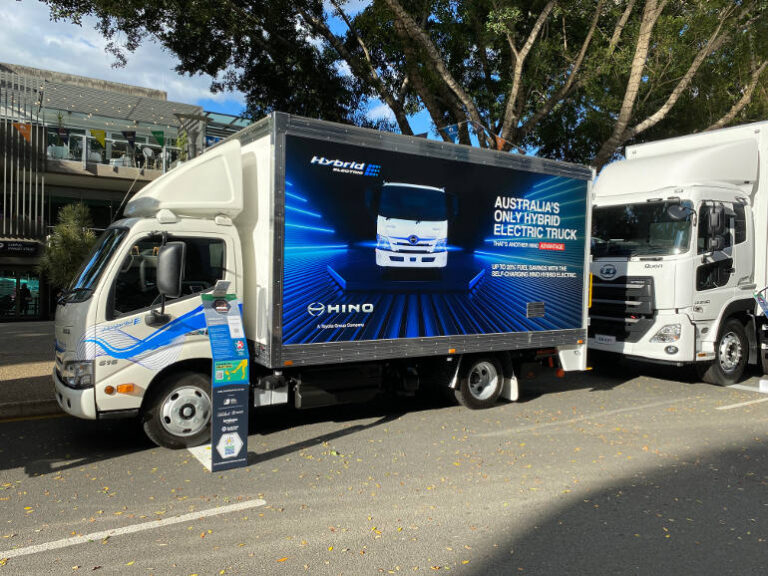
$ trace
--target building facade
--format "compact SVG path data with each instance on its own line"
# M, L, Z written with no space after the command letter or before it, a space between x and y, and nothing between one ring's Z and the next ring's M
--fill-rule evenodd
M46 239L55 223L61 206L80 201L89 206L96 230L102 230L118 217L127 200L149 182L180 163L201 153L204 149L248 124L247 119L205 111L201 107L167 100L166 92L14 65L0 63L0 261L0 321L48 318L52 305L45 281L39 277L36 267Z

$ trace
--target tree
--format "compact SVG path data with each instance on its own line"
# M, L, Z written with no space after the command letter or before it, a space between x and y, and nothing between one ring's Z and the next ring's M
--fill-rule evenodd
M426 110L437 133L449 140L446 125L459 125L461 142L469 143L473 131L480 146L539 151L542 155L603 166L625 143L764 118L768 103L768 0L589 0L369 0L360 10L360 0L272 0L155 0L150 6L141 0L45 0L54 18L81 22L84 14L95 16L118 61L150 35L180 57L180 72L216 75L215 89L238 88L247 94L248 113L255 117L274 109L370 126L362 110L375 98L387 104L395 121L386 126L411 135L410 115Z
M58 222L48 240L38 265L39 271L47 276L51 285L57 289L64 288L69 284L88 254L96 239L95 233L91 230L93 225L89 209L85 204L81 203L65 205L59 212Z

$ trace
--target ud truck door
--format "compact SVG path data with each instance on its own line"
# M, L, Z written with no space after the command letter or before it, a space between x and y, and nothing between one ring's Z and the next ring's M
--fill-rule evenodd
M89 356L94 359L96 374L96 401L99 412L138 409L148 385L159 372L185 359L210 357L200 293L212 289L219 279L234 281L234 267L227 266L227 254L233 251L228 238L211 234L183 232L177 235L163 235L157 232L139 233L129 240L119 258L120 267L111 279L110 290L105 293L104 316L86 338ZM161 301L156 284L158 254L164 242L184 242L185 252L183 278L180 297L166 299L163 317L159 319L151 311L160 311ZM129 392L120 393L120 384Z
M695 321L709 321L717 319L721 311L733 298L738 284L749 271L743 264L749 250L745 241L746 235L739 229L739 238L734 238L736 218L733 204L719 201L702 202L698 216L698 231L693 316Z

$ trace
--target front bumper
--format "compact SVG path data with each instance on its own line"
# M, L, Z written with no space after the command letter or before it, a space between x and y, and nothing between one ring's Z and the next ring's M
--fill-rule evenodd
M55 392L56 400L63 411L73 416L84 419L95 420L97 417L94 388L76 390L68 387L63 384L58 377L55 368L52 375Z
M696 361L696 336L695 327L687 316L682 314L659 314L651 327L638 342L623 342L610 337L597 334L589 337L588 342L589 349L616 353L626 356L666 363L688 363ZM681 324L680 338L676 341L667 343L650 341L662 327L671 324Z
M420 268L441 268L447 266L447 252L439 252L429 253L425 252L393 251L381 250L376 248L376 264L381 267L397 267Z

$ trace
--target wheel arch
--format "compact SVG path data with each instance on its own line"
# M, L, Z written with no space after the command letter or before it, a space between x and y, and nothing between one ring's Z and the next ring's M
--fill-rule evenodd
M758 348L759 344L757 339L755 322L754 318L755 304L754 298L743 298L730 302L724 309L720 317L718 325L718 336L722 328L731 319L735 319L742 323L746 332L748 343L748 357L747 361L750 365L758 361Z
M210 375L212 367L212 360L204 358L195 358L180 361L164 368L153 377L144 393L140 410L140 415L144 412L153 395L158 388L157 384L165 380L169 375L179 372L198 372L203 374Z

